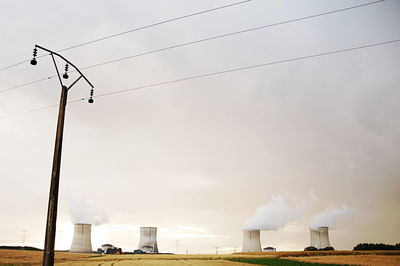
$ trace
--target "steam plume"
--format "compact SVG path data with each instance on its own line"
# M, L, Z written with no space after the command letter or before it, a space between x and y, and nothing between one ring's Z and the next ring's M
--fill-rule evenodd
M347 205L344 204L340 207L330 207L320 213L317 214L313 219L310 225L311 230L312 229L317 229L317 228L322 226L331 227L338 223L341 220L346 216L352 213L352 209L347 206Z
M257 208L255 212L255 216L247 219L244 224L243 229L248 230L276 230L295 220L299 219L305 210L308 209L309 205L313 203L317 200L315 195L311 191L309 197L301 200L299 204L293 206L287 203L287 201L284 197L280 196L273 197L268 203Z
M108 217L104 210L95 205L88 202L82 197L76 196L69 196L68 201L69 211L71 216L71 220L74 224L77 223L91 224L95 225L99 225L108 221Z

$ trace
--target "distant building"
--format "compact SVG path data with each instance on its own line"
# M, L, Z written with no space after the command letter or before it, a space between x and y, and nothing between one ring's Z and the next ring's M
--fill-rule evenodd
M104 254L107 254L107 250L109 249L113 249L115 247L113 245L109 244L104 244L101 246L101 250L102 249Z
M97 251L98 254L122 254L122 249L114 246L110 244L104 244L100 247L102 248L98 248Z

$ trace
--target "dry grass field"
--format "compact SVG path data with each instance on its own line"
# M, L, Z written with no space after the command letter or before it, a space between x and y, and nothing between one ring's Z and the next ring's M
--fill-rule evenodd
M318 256L313 252L305 252L276 252L268 254L264 253L238 253L230 255L154 255L150 254L144 255L111 255L81 254L62 252L56 252L55 260L55 264L68 266L75 265L117 266L130 265L222 265L251 265L244 263L229 261L226 259L239 258L252 258L275 257L281 257L287 259L305 262L318 263L344 264L361 265L381 265L385 266L392 265L400 265L400 252L370 251L360 251L356 252L350 251L338 251L318 252ZM41 265L42 251L0 250L0 266L11 265Z
M35 251L15 250L0 249L0 265L4 264L17 265L37 265L41 264L42 260L43 252L39 251ZM77 254L71 253L57 252L55 256L55 262L60 262L74 260L78 260L86 258L92 256L91 254Z
M400 266L400 255L374 255L342 255L320 256L294 257L288 257L286 258L298 261L316 263L344 264L363 265L396 266Z
M337 250L333 251L317 251L319 252L311 251L281 251L268 253L264 252L241 253L235 253L235 255L245 254L248 255L265 255L269 254L280 257L295 257L316 256L341 255L372 255L370 254L377 255L400 255L400 251L387 251L383 250L377 251L355 251L345 250L343 251Z
M224 265L250 265L245 263L233 262L225 260L223 258L240 257L248 257L245 255L167 255L160 254L132 255L108 255L86 254L82 254L63 252L56 252L55 257L55 264L68 266L73 265L99 265L103 266L142 265ZM0 250L0 266L7 265L41 265L43 253L40 251L5 250L4 250Z
M286 251L284 252L274 252L273 254L279 257L283 258L297 261L314 263L327 264L340 264L363 265L390 266L400 266L400 251L320 251L316 254L315 252L311 251ZM265 255L265 253L246 253L252 255Z

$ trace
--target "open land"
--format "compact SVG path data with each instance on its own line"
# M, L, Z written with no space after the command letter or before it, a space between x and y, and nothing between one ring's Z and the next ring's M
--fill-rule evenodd
M386 266L393 265L400 265L400 251L346 251L308 252L297 251L295 252L252 253L238 253L227 255L178 255L156 254L147 254L135 255L131 254L115 255L82 254L63 252L56 252L55 259L55 264L68 266L73 265L123 266L124 265L224 265L251 265L237 260L256 258L261 259L265 258L270 259L278 258L304 262L328 264L369 265L382 265ZM41 265L42 255L42 251L8 250L0 250L0 265ZM273 264L263 264L267 266Z
M301 257L289 258L297 261L308 262L326 264L326 263L335 264L340 264L363 265L369 265L392 266L396 266L400 265L400 255L373 255L343 255L321 256L315 256Z

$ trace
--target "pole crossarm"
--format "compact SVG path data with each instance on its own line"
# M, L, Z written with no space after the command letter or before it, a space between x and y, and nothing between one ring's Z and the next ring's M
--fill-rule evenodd
M35 47L50 53L51 55L55 55L59 57L65 61L75 69L86 81L92 88L94 88L93 84L89 81L83 73L72 63L64 57L61 55L55 52L41 46L37 45L35 45Z

